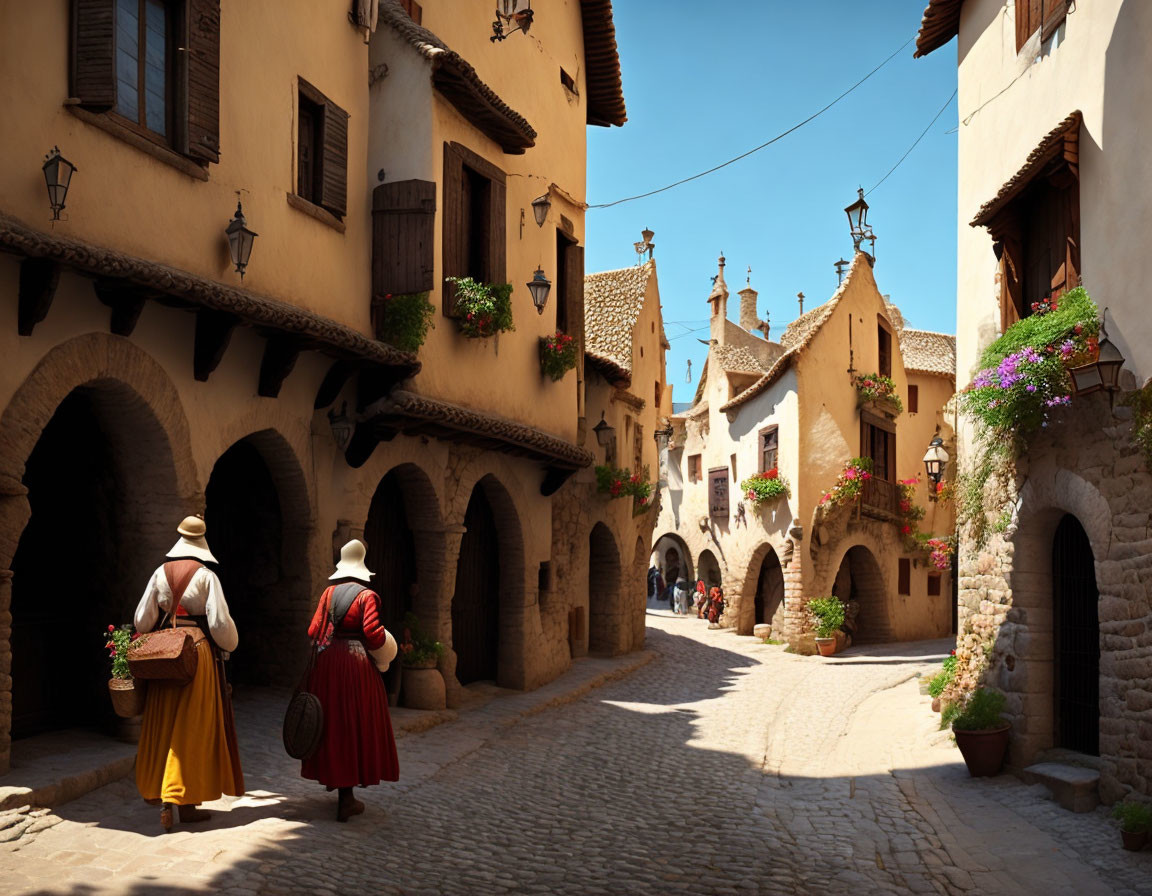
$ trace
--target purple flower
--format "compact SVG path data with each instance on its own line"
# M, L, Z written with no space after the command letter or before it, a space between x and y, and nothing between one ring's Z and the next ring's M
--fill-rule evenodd
M1026 391L1030 392L1035 392L1037 387L1034 385L1030 384L1026 386Z

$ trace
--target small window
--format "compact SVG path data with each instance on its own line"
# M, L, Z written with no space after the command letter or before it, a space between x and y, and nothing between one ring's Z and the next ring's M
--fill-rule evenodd
M918 413L918 386L910 384L908 388L908 412L911 414Z
M765 472L778 468L778 426L772 426L760 431L760 454L761 468L758 472Z
M892 365L891 335L888 331L882 324L878 324L877 335L878 343L878 368L877 372L882 376L891 377Z
M738 481L737 462L737 455L733 453L730 457L731 476L733 484Z
M699 482L702 478L702 456L698 454L688 456L688 473L690 482Z
M861 455L873 459L873 477L878 480L895 482L896 446L895 426L877 416L861 412Z
M573 77L566 72L562 67L560 70L560 79L561 83L565 89L574 94L577 93L576 85Z
M643 425L637 422L634 428L633 449L633 473L642 473L643 467L643 439L644 429Z
M164 0L116 0L116 113L133 123L163 137L168 135L173 81L171 59L172 16Z
M901 595L910 595L911 591L910 587L911 567L911 561L907 558L899 558L898 593Z
M443 222L442 249L444 277L470 277L479 282L497 284L506 283L506 176L504 172L474 152L456 143L445 143L442 188ZM454 315L455 291L451 284L444 284L444 313L449 316ZM572 298L566 284L566 301L570 304Z
M347 128L348 114L308 82L299 78L298 111L297 179L296 194L340 219L347 211Z
M660 407L663 389L660 382L657 380L654 385L654 409L658 412Z
M939 574L929 574L927 581L927 596L940 596L942 592L941 590L942 578Z
M718 520L727 520L729 513L729 485L728 478L729 470L725 466L709 470L709 513L712 518Z

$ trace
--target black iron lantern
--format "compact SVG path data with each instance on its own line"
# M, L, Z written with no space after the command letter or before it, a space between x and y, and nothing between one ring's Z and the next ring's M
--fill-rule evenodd
M1119 374L1125 360L1121 352L1108 338L1105 326L1107 308L1105 308L1100 332L1098 357L1096 361L1069 369L1076 395L1084 395L1103 390L1113 393L1119 389Z
M927 476L934 486L940 484L950 458L943 446L943 442L938 432L930 442L929 447L923 458ZM934 498L936 489L932 489L929 496Z
M605 447L609 445L613 438L615 429L612 425L608 424L604 418L606 412L602 411L601 420L593 428L597 441L600 446Z
M539 314L543 313L551 287L551 283L546 277L542 268L538 267L534 273L533 279L526 284L531 294L532 300Z
M850 222L850 234L853 240L854 248L859 250L861 242L869 236L869 226L867 222L867 214L869 207L864 198L864 192L862 188L858 188L858 200L844 209Z
M549 211L551 207L550 193L546 193L532 201L532 206L535 220L538 226L542 227L546 220Z
M531 0L500 0L500 4L495 11L496 18L492 25L493 34L490 38L491 42L502 41L508 36L518 30L527 35L533 21L534 13L530 6ZM508 31L504 31L505 25L513 26Z
M354 421L347 415L347 402L342 402L341 410L337 413L333 408L329 410L328 417L334 440L338 449L343 452L347 449L355 429Z
M226 230L231 258L236 267L235 269L243 279L250 257L254 240L258 235L247 227L246 219L242 211L242 205L238 199L237 210Z
M60 154L59 148L55 146L46 156L42 168L46 183L53 215L53 220L60 220L60 213L65 207L65 201L72 175L76 172L77 168Z

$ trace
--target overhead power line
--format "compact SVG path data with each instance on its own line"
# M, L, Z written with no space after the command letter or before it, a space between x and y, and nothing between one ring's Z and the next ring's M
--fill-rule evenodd
M837 97L817 111L795 125L756 147L711 168L663 187L640 194L605 203L588 205L588 209L606 208L658 194L703 177L728 166L766 148L816 119L858 88L884 67L913 41L913 35L882 62Z
M870 194L880 186L903 162L907 158L936 122L945 110L957 96L957 90L954 90L948 99L909 148L897 162L873 187L868 190L866 195Z

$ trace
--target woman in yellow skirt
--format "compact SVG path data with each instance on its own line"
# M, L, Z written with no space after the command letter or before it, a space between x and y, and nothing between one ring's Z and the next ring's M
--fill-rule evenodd
M175 607L176 625L192 628L197 654L197 671L189 683L155 680L149 682L136 765L136 784L145 801L161 804L161 825L169 831L173 823L173 806L177 806L181 822L189 823L206 820L211 816L197 804L218 799L224 794L239 796L245 791L239 758L231 702L223 670L224 655L236 648L239 639L217 575L202 564L216 561L205 540L206 525L200 517L187 517L178 528L181 538L167 555L168 559L152 576L135 613L136 630L145 633L170 622Z

